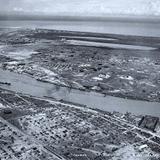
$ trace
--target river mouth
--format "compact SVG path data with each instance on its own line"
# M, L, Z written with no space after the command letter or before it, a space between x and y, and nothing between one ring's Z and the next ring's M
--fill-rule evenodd
M114 111L124 113L128 112L139 115L139 114L146 115L144 114L160 117L160 104L155 102L151 102L135 100L132 100L108 96L105 97L101 94L93 92L86 92L82 91L59 86L52 84L41 82L38 81L33 78L23 74L19 74L0 69L0 81L3 82L11 83L11 85L7 85L1 84L0 86L1 88L9 90L20 93L27 94L34 96L41 97L52 97L57 99L58 100L62 99L65 101L82 104L92 108L100 109L100 110L113 112Z

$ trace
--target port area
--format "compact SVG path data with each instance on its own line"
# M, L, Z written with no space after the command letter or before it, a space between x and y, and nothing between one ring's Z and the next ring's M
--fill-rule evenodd
M103 160L110 159L128 159L132 158L142 160L151 160L160 158L160 126L159 119L151 116L137 116L129 113L123 114L116 112L107 112L96 109L92 109L84 106L64 101L58 101L48 97L40 98L13 92L0 88L0 159L18 159L22 160L29 159L41 159L59 160L63 159L70 160L70 159L77 160L77 159L86 160L90 159L95 160L99 159Z

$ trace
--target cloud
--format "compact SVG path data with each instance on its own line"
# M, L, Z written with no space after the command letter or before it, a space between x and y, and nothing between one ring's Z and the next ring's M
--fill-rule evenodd
M8 12L6 11L13 12L22 12L35 14L35 13L56 14L61 14L80 15L97 15L118 14L130 14L135 15L133 14L144 15L160 15L160 0L109 0L0 0L0 10L4 12Z

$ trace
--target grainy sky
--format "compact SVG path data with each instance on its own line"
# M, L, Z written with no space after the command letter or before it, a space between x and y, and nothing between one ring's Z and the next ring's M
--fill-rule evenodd
M104 16L108 14L121 14L142 15L160 15L160 0L0 0L0 11L5 13L6 12L15 12L22 13L35 14L37 13L55 15L85 15L102 15Z

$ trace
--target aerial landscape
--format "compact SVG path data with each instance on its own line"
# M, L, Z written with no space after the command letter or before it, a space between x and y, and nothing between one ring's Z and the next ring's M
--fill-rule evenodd
M114 0L115 2L119 1L118 7L112 2L96 1L76 2L65 0L60 4L57 0L53 6L52 0L48 0L45 4L43 0L38 1L24 0L16 2L16 0L7 0L9 5L0 0L0 6L1 10L0 15L0 160L110 160L160 160L160 32L158 32L160 24L158 17L159 13L156 7L160 5L157 0L153 2L141 0L141 4L136 0L135 4L126 2L125 0ZM123 14L122 18L105 17L104 14ZM125 14L137 14L130 18L124 16ZM112 10L103 9L109 5ZM134 18L142 15L145 16L141 19ZM144 7L141 11L139 5ZM82 6L82 10L78 9Z

